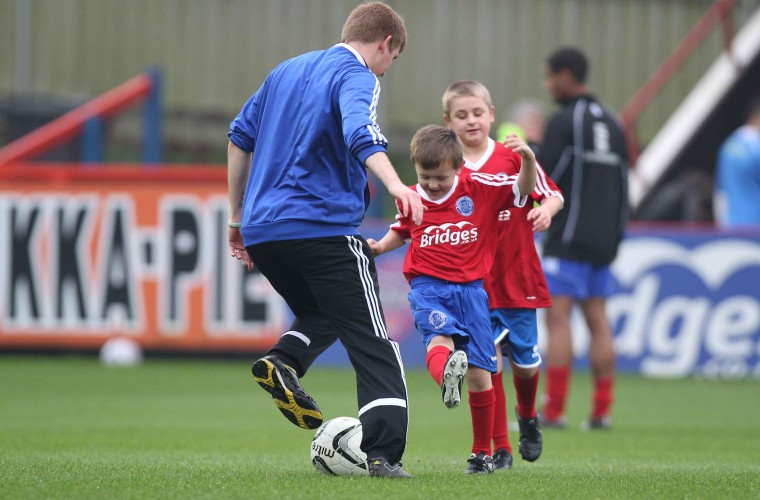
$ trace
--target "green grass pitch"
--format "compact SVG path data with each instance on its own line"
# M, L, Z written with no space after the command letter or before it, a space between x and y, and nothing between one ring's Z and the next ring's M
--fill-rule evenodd
M582 432L578 426L588 410L589 378L579 373L573 380L566 431L544 430L544 453L537 463L526 463L519 458L516 432L509 432L515 455L514 469L487 476L464 476L471 439L468 405L449 411L441 404L439 391L425 371L411 370L407 373L411 404L409 438L403 464L416 477L406 481L329 477L319 474L309 462L309 445L313 432L296 428L282 417L265 393L252 380L247 362L150 359L137 368L104 368L92 357L26 357L0 356L0 499L62 498L349 498L538 498L760 498L760 383L756 380L721 381L693 379L656 380L627 375L618 377L612 432ZM350 370L317 367L302 380L329 418L342 415L356 416L354 376ZM513 413L514 395L508 380L509 413Z

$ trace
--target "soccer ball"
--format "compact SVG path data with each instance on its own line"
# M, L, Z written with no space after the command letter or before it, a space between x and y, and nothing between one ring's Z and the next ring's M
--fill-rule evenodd
M131 338L121 337L115 337L108 340L101 348L99 354L99 358L102 364L106 366L128 367L139 365L143 359L143 355L142 350L137 342Z
M362 439L362 425L358 419L350 417L337 417L325 422L317 429L311 444L311 456L312 462L316 469L327 475L346 476L368 476L367 455L361 450L360 446Z

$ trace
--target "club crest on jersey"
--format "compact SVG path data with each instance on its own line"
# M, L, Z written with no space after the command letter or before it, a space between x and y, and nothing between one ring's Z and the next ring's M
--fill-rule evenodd
M469 216L473 213L474 209L474 203L472 199L468 196L464 196L459 198L456 202L456 208L459 214L463 216Z
M430 312L428 320L430 325L436 330L441 328L447 323L448 319L446 314L438 310L434 310Z

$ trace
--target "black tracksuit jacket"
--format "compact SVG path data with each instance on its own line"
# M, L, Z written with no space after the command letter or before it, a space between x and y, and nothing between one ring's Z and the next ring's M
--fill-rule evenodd
M616 115L600 103L591 95L583 95L561 102L562 108L549 121L538 157L539 163L564 193L565 207L553 218L544 247L544 255L604 265L611 263L615 257L625 228L629 211L627 193L628 157L624 132Z

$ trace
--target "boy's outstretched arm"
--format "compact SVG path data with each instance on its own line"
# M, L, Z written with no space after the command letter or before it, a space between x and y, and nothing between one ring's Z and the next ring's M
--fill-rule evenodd
M374 256L378 256L401 247L405 243L402 237L397 231L390 229L379 241L369 238L367 242Z
M515 135L510 135L504 140L503 145L520 155L522 159L520 171L518 175L518 185L521 196L527 196L534 191L536 183L536 160L535 155L528 145Z

